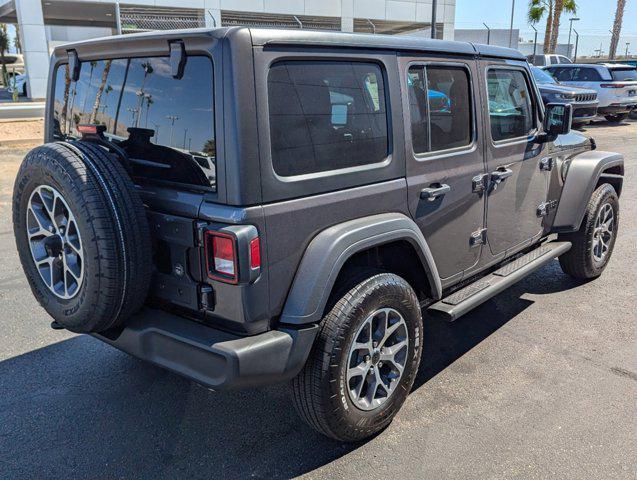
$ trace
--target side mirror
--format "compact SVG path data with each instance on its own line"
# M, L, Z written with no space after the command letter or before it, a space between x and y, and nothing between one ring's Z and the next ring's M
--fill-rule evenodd
M568 134L571 130L573 111L571 104L564 104L550 103L546 106L546 110L544 124L544 130L547 135L554 138L560 135Z

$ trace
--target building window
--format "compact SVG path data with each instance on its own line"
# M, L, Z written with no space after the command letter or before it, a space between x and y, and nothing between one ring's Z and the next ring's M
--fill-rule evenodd
M331 61L289 61L275 64L270 70L268 78L268 92L272 161L275 172L281 176L291 176L335 170L384 162L388 155L388 141L387 118L384 81L380 66L374 63Z

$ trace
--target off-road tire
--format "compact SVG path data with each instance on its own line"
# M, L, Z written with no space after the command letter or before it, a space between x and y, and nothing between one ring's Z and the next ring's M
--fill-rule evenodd
M149 229L143 205L131 179L121 164L100 147L83 142L45 144L30 151L24 159L16 178L13 197L13 213L14 233L22 265L33 293L40 304L57 322L67 329L76 332L98 332L122 325L125 320L142 306L148 294L152 265ZM62 299L49 289L35 266L27 235L26 214L31 193L41 185L53 187L62 195L75 216L81 237L84 267L84 278L75 295L68 299Z
M630 112L629 117L630 119L637 120L637 107Z
M580 228L577 232L559 235L559 239L572 242L572 248L566 253L559 257L561 268L567 274L575 278L585 280L592 279L600 276L610 260L616 239L619 223L619 201L615 189L609 184L601 184L593 193L588 203L585 215ZM597 262L593 259L592 252L596 217L605 204L611 205L614 215L614 231L610 241L609 250L602 262Z
M362 440L379 432L389 425L409 394L417 372L422 350L422 318L419 302L413 289L403 278L391 273L372 273L342 294L322 320L317 338L305 367L291 383L294 405L304 421L317 431L333 439L349 442ZM392 308L397 310L405 320L409 338L408 351L403 375L393 393L383 404L372 410L362 410L352 402L347 391L346 372L349 350L353 337L360 326L370 314L380 308Z
M627 119L629 115L629 113L624 113L620 114L606 115L605 118L608 122L613 123L619 123Z

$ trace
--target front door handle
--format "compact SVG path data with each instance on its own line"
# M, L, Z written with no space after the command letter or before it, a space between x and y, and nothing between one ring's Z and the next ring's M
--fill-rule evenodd
M491 179L496 185L500 183L507 178L512 176L514 172L510 169L504 167L500 167L499 169L494 172L491 173Z
M436 198L443 196L451 191L451 187L446 184L432 184L432 186L422 189L420 195L420 199L426 199L433 202Z

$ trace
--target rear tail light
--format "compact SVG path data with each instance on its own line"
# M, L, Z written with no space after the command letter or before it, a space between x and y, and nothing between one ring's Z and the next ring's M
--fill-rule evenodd
M238 278L237 244L236 239L232 234L223 232L213 231L205 231L205 238L206 264L209 278L223 281L229 283L238 283Z
M601 89L602 88L617 89L621 89L627 87L627 85L623 84L607 83L603 83L605 84L600 84Z

